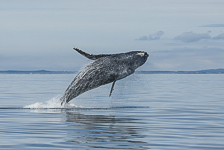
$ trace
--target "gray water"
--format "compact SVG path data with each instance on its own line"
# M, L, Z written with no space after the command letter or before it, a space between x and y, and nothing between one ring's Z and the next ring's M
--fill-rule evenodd
M52 74L33 74L21 75L0 74L0 149L52 149L56 150L67 149L78 150L99 149L126 149L143 150L147 149L158 150L187 150L191 149L200 150L224 150L224 74L203 74L199 75L195 74L135 74L117 82L111 97L109 95L111 84L106 85L90 91L86 92L70 102L71 103L64 107L59 106L59 98L76 75L72 74L60 74L56 75Z

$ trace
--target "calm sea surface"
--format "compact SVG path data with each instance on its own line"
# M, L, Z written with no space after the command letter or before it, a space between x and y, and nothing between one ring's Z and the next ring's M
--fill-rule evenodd
M0 74L0 149L19 149L24 150L36 149L55 150L68 149L75 150L102 149L116 149L125 150L123 149L144 150L148 149L157 150L224 150L224 74L160 74L135 74L122 80L116 82L114 90L110 98L109 95L111 84L106 85L90 91L86 92L70 102L67 106L61 107L58 100L75 76L74 74Z

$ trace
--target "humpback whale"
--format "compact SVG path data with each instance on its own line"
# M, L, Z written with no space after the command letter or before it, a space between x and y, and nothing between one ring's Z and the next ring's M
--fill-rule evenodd
M124 78L134 73L136 69L145 63L148 57L148 56L147 52L141 51L133 51L125 53L113 54L101 54L97 55L89 54L75 47L73 49L75 50L82 55L94 61L89 64L82 70L81 70L71 83L66 90L64 94L60 99L62 105L69 102L70 101L81 94L87 91L109 83L113 82L112 85L109 96L111 96L114 86L116 81Z

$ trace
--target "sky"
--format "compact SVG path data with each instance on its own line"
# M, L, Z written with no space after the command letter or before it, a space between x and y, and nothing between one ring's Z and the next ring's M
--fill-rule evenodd
M86 52L93 54L110 54L127 52L137 50L142 50L148 52L149 56L147 62L138 70L145 71L157 71L198 70L224 68L224 0L158 0L154 1L150 0L115 0L111 1L99 0L40 0L36 1L32 0L0 0L0 36L0 70L33 70L76 71L82 68L91 61L74 51L72 47L76 47Z

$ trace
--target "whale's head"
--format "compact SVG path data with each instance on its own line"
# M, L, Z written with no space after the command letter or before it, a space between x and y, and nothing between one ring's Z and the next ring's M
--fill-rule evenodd
M134 68L135 69L143 65L146 61L148 57L149 56L147 52L141 51L134 51L127 53L128 54L128 58L131 63L131 64Z

